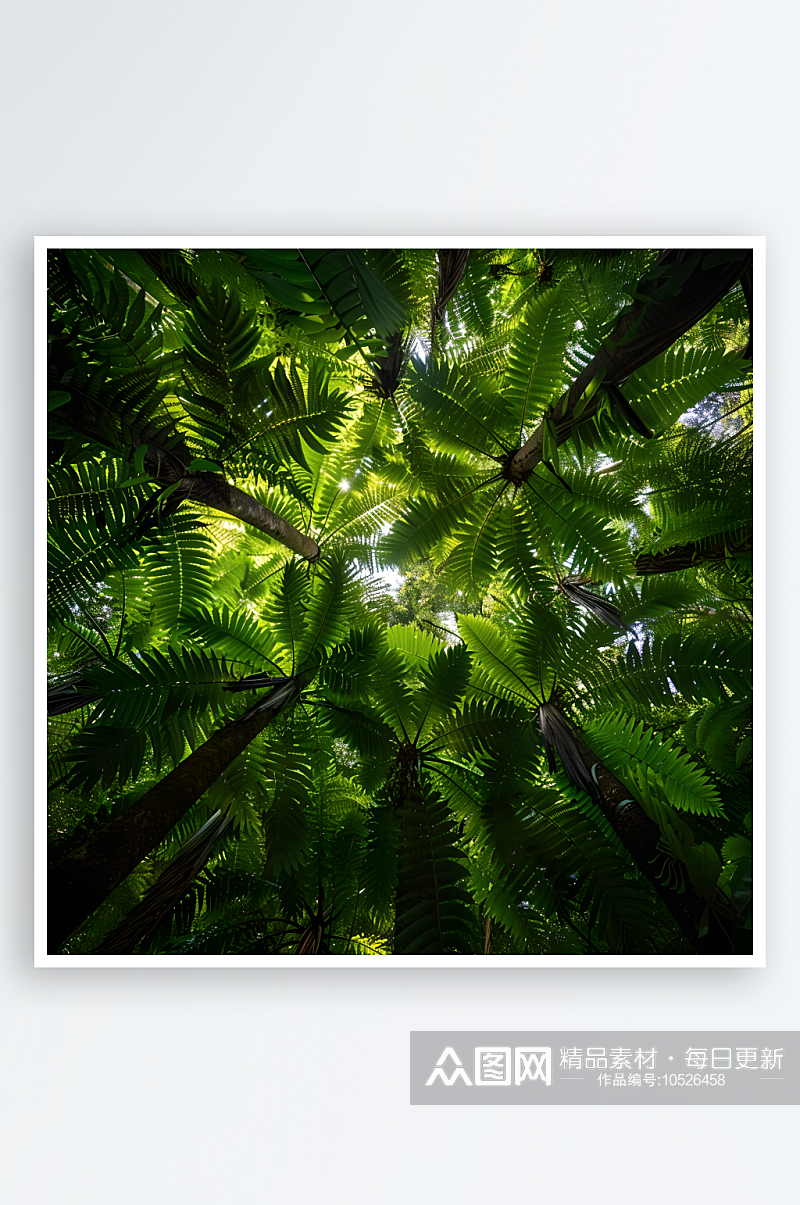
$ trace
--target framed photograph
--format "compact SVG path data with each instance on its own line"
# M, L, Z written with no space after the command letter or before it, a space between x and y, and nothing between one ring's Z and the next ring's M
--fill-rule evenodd
M764 358L765 248L763 238L553 238L211 239L37 238L36 271L38 752L36 965L43 966L297 966L410 967L617 966L764 966Z

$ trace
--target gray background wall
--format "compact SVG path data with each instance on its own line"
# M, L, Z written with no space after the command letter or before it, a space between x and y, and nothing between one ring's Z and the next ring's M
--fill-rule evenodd
M411 1110L407 1104L410 1029L798 1029L796 748L797 612L795 358L799 313L794 43L782 5L678 0L667 8L625 2L538 7L510 2L304 3L141 3L134 7L78 0L69 7L35 0L6 14L2 70L4 191L0 283L3 533L2 820L3 1132L10 1146L0 1171L14 1202L214 1201L245 1193L261 1198L404 1201L537 1190L670 1199L680 1182L693 1183L693 1194L778 1190L788 1165L793 1109L681 1110L628 1110L623 1128L613 1110ZM769 278L769 921L767 970L413 970L376 976L344 970L32 970L31 266L33 234L482 233L502 234L766 234ZM527 1150L539 1151L533 1176Z

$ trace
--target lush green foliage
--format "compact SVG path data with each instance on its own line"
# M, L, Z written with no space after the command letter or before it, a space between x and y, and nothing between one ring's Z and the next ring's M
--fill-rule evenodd
M60 868L83 874L104 840L132 841L151 790L217 734L248 732L244 748L200 783L163 839L135 847L134 867L77 929L52 940L64 953L211 954L538 954L745 953L751 948L752 626L751 413L747 253L373 250L128 251L51 251L49 269L49 628L51 919L65 904Z

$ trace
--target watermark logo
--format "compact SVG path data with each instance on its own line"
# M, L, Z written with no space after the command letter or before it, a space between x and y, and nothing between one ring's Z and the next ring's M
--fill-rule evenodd
M452 1046L446 1046L426 1082L426 1087L430 1087L438 1081L451 1088L457 1081L469 1087L508 1087L512 1085L519 1086L528 1081L539 1081L546 1086L551 1086L551 1047L518 1046L512 1047L474 1046L474 1077L471 1081L461 1059Z
M540 1080L547 1086L551 1086L551 1047L515 1047L515 1083L517 1087L527 1080Z
M410 1104L434 1106L518 1106L597 1105L774 1104L800 1103L800 1078L795 1073L796 1032L668 1031L443 1031L412 1031L410 1054Z
M428 1088L438 1079L442 1081L446 1087L451 1087L459 1079L469 1087L473 1086L460 1059L452 1047L447 1046L440 1056L432 1073L426 1084ZM446 1073L445 1068L448 1059L452 1060L452 1067L450 1076Z
M475 1086L508 1086L511 1082L511 1047L493 1047L479 1046L474 1048Z

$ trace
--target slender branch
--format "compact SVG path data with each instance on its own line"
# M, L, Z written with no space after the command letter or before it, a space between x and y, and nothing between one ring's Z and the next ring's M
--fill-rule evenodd
M82 612L86 615L101 637L106 647L109 657L113 659L114 655L111 649L110 643L89 610L83 606L79 598L76 597L76 602Z
M616 461L600 469L595 471L594 476L600 476L616 470L622 466L624 462L622 461Z
M114 659L118 657L122 641L123 631L126 615L126 600L125 577L124 571L121 571L122 589L122 612L120 618L119 630L115 650L113 655Z
M104 659L102 651L79 632L72 628L67 623L62 622L61 626L67 631L71 633L84 643L89 648L101 659Z
M594 945L591 940L589 931L585 934L576 926L565 911L561 919L565 920L567 924L587 945L590 950L596 954L602 953Z

